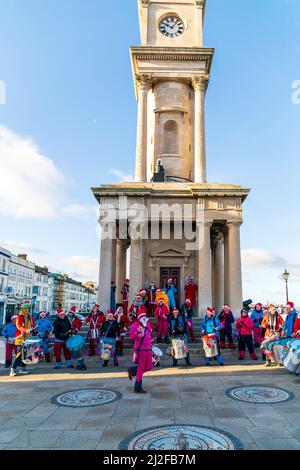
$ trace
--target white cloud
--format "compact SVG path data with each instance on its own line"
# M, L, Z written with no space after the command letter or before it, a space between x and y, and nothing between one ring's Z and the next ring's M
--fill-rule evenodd
M0 197L0 211L3 215L18 218L29 218L44 219L53 218L56 213L56 209L63 195L62 187L65 180L64 176L56 167L53 161L47 157L43 155L33 141L28 137L21 137L4 126L0 126L0 156L1 174Z
M133 182L134 180L134 176L131 174L126 174L123 172L119 170L112 168L108 171L108 173L113 175L117 177L121 182Z
M270 253L265 250L261 249L243 249L242 252L242 264L244 268L262 268L260 267L268 268L272 268L276 267L281 268L285 267L287 265L287 261L283 257L276 255Z
M84 256L75 255L66 258L62 260L67 269L71 276L77 279L85 281L92 280L96 281L98 278L98 271L99 263L98 259L88 257Z
M10 241L5 241L1 242L0 240L0 245L11 251L15 252L19 250L20 253L20 249L21 250L26 253L28 252L32 253L43 254L47 253L47 251L37 248L34 247L28 244L22 242Z
M98 211L98 207L95 205L70 204L69 204L67 205L62 207L61 209L61 213L68 216L76 218L85 219L93 218L97 221Z

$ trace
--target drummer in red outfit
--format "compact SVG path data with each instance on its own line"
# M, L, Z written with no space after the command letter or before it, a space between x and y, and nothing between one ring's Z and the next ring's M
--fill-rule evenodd
M97 304L95 304L90 315L87 316L86 323L90 325L89 326L88 336L89 348L90 352L89 353L90 356L94 356L96 351L96 347L99 343L99 330L101 325L106 319L104 313L100 311L100 306ZM97 333L96 334L93 332L97 331Z
M167 345L168 341L169 319L169 310L167 306L163 303L163 299L159 299L157 308L156 309L154 315L157 320L157 323L158 335L157 341L159 344L162 340L162 336L164 333L165 342Z
M190 299L191 301L191 306L193 309L196 305L196 296L198 289L198 285L195 283L194 278L193 276L188 276L186 283L184 287L185 293L185 299Z
M117 355L122 356L123 356L124 343L124 339L127 331L130 326L130 321L127 315L123 310L123 307L118 307L118 308L114 316L114 318L119 326L120 332L120 339L117 341L116 346L116 351Z
M135 297L133 304L130 307L128 313L128 317L131 322L136 321L137 318L140 313L146 313L146 308L142 301L142 299L141 295L137 294Z

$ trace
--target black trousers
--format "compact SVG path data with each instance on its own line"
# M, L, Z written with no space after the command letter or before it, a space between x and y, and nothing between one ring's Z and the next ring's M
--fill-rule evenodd
M254 347L252 335L241 335L239 338L238 347L239 351L245 352L246 346L246 344L249 351L250 354L252 354L255 352Z
M17 367L20 367L25 368L26 366L26 365L22 360L23 351L23 347L21 344L18 348L14 363L13 364L13 369L17 369Z
M225 343L226 339L226 337L228 338L228 342L230 343L234 342L233 341L232 333L230 332L226 332L226 330L221 330L220 333L220 341L221 343Z

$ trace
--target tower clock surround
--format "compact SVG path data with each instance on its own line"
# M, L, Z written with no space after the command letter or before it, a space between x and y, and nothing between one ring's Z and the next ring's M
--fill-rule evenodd
M218 310L226 302L236 315L242 306L242 287L240 229L243 219L242 205L251 190L237 185L228 184L208 183L206 167L205 112L206 93L210 82L214 48L203 47L203 26L206 0L138 0L141 45L130 48L131 61L138 108L137 136L135 162L135 182L102 185L91 189L100 205L100 221L107 223L107 214L114 214L109 223L113 237L100 241L99 292L99 305L109 307L111 279L116 281L117 301L121 301L120 292L126 278L130 279L130 303L139 289L146 287L153 281L158 287L162 281L162 273L176 272L180 300L184 298L184 282L187 275L193 275L199 284L196 314L201 317L209 305ZM189 222L201 233L200 242L192 250L184 230L179 238L175 232L176 223L185 222L184 213L186 206L190 209ZM181 19L184 27L181 34L168 37L161 33L161 21L168 17ZM139 238L132 238L132 213L140 207L141 232L143 236ZM151 230L152 222L151 209L155 204L165 208L154 222L159 227L159 236L153 237ZM166 180L161 182L153 182L152 178L159 159L162 163ZM161 236L162 224L169 218L170 229L168 238ZM129 258L129 277L126 271L126 258L128 252ZM199 207L201 214L201 225L198 219ZM171 28L175 28L171 20Z

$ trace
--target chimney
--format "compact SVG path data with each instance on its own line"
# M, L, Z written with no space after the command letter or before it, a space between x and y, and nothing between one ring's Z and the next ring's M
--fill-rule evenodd
M27 254L18 254L18 256L17 254L18 258L25 260L27 260Z

